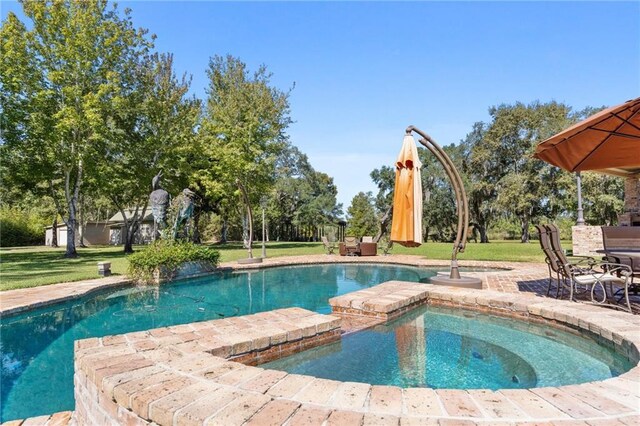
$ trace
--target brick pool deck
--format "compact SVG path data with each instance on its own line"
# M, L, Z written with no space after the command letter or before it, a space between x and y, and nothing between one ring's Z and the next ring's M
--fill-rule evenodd
M337 318L294 308L253 315L80 341L76 343L76 411L72 419L69 412L6 423L11 425L106 424L309 424L411 425L416 424L548 424L605 425L640 424L640 368L636 367L622 376L600 382L554 388L497 391L412 389L339 382L266 370L253 366L266 360L339 338ZM538 297L546 292L547 271L544 264L462 261L460 266L513 268L505 271L463 273L483 278L485 292L414 284L408 289L398 282L374 287L372 294L348 294L332 300L332 306L352 309L367 306L368 314L342 310L342 329L352 329L372 324L370 317L383 316L403 308L423 303L458 306L501 313L547 323L582 329L614 345L637 363L640 344L640 316L594 306ZM77 297L104 288L129 284L123 277L111 277L107 279L62 284L0 293L2 315ZM260 265L225 264L220 266L235 269L249 269L297 264L346 263L390 263L418 266L448 266L447 262L400 255L354 258L321 255L267 259Z

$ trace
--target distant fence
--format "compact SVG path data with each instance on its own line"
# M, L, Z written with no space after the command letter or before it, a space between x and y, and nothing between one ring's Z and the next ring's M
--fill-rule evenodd
M278 225L270 227L269 232L269 239L272 241L286 241L309 242L315 242L320 241L322 236L327 236L330 241L343 241L345 232L345 225L341 223L333 225L309 226L285 225Z

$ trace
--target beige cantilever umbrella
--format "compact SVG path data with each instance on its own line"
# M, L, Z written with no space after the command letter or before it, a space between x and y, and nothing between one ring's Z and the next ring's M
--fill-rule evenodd
M404 137L402 147L396 162L396 173L393 206L393 215L390 240L409 247L415 247L422 244L422 187L420 170L422 165L418 157L418 152L413 136L408 134Z
M617 106L606 109L563 131L539 144L536 149L535 157L569 171L593 171L625 177L640 177L640 97Z

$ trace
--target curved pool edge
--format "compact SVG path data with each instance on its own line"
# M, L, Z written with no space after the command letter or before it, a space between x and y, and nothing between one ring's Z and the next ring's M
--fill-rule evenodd
M435 420L466 421L479 424L551 422L555 424L583 422L633 424L640 415L640 317L599 307L526 295L433 286L411 283L411 293L398 282L391 282L406 298L406 304L396 305L397 299L389 298L387 306L382 299L389 295L389 282L373 287L387 288L385 294L372 295L377 301L364 301L351 293L339 297L349 301L349 308L389 313L423 304L459 307L583 330L611 343L633 360L635 367L619 376L601 381L558 387L490 391L417 388L403 388L334 381L258 368L253 365L339 338L339 316L318 314L298 308L288 308L240 317L195 323L115 336L76 341L76 422L80 424L104 421L167 424L186 420L196 423L240 424L278 415L279 424L307 418L307 423L361 423L420 424ZM163 392L144 392L155 387Z
M60 283L34 287L4 291L0 292L0 318L4 318L31 310L83 297L98 291L124 286L133 285L132 281L125 275L114 275L109 277ZM233 262L222 262L217 269L205 275L211 275L225 271L239 271L271 268L275 267L324 264L373 263L420 267L448 267L447 261L427 259L419 256L405 255L374 256L366 257L351 257L332 255L310 255L306 256L290 256L270 258L265 258L262 264L244 265ZM502 274L510 272L514 268L523 268L527 270L546 269L544 264L529 263L478 261L460 261L460 267L498 268L503 270L488 272L471 272L463 274L483 278L495 274Z

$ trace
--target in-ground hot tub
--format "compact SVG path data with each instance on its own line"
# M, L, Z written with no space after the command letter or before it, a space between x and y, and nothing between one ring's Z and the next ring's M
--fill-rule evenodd
M262 365L262 367L334 380L406 387L420 387L458 389L484 389L527 388L570 385L616 377L632 368L634 364L625 357L587 335L542 325L465 310L428 306L418 308L386 324L344 336L340 341L305 351Z

